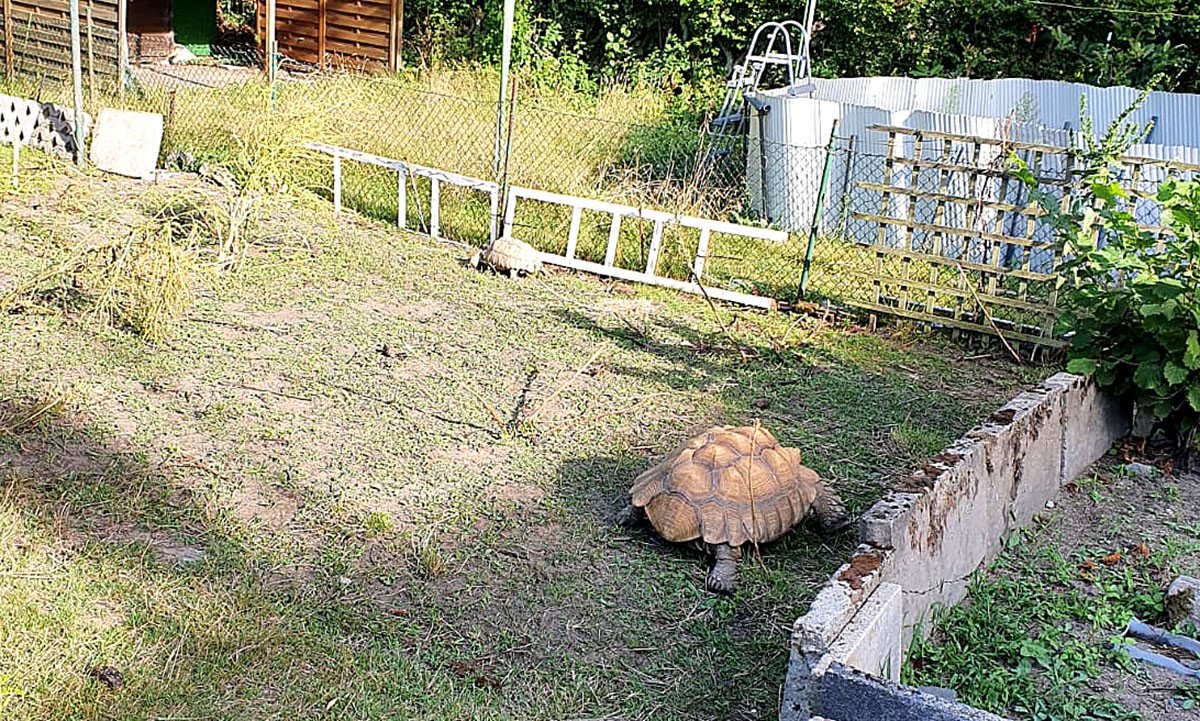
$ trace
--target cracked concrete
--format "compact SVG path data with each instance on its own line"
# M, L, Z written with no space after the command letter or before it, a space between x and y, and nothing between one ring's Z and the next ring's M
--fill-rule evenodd
M821 589L808 612L796 621L780 716L782 721L808 721L819 716L838 721L864 719L995 719L999 717L897 685L903 651L937 606L957 604L965 597L968 577L1000 551L1007 537L1032 519L1071 480L1107 451L1129 429L1130 410L1101 393L1085 378L1062 372L1012 399L982 424L954 442L906 480L903 488L879 500L860 520L858 549Z

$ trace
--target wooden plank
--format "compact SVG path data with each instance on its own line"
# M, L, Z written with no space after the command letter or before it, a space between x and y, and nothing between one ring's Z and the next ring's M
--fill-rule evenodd
M982 333L988 335L996 335L990 325L985 322L979 324L947 317L929 317L925 312L916 312L885 304L856 300L851 298L844 301L849 305L871 311L889 314L906 318L939 324L954 328ZM1041 336L1014 330L1007 330L1003 333L1005 340L1025 342L1055 348L1062 347L1066 342L1055 338L1046 338Z
M565 254L565 258L572 259L575 257L577 248L578 238L581 222L582 209L578 206L574 206L572 210Z
M934 230L932 254L942 257L946 232ZM946 202L938 201L935 205L934 221L933 225L937 228L947 227L944 223ZM938 194L945 197L950 177L950 171L944 168L939 168L938 183ZM941 159L938 164L942 166L948 165L952 145L950 141L943 139ZM963 238L964 248L968 241ZM961 307L956 312L961 312ZM959 282L963 281L959 276Z
M380 32L349 29L333 23L333 18L327 18L325 29L326 45L330 46L331 41L339 41L343 43L368 48L373 52L377 49L385 52L388 44L386 35Z
M281 21L290 21L302 23L310 23L319 20L319 9L307 8L288 8L280 7L277 11L277 18Z
M1037 303L1001 295L984 295L973 293L968 289L953 287L940 283L931 283L919 280L908 280L888 277L880 279L866 271L849 268L842 272L872 282L878 282L884 285L899 285L926 293L951 296L973 301L977 298L985 305L994 305L1044 315L1056 316L1061 312L1056 308L1047 304ZM926 311L932 318L934 313L932 306L926 305ZM924 305L912 301L909 305Z
M328 0L317 0L317 51L318 59L317 63L320 68L325 68L327 48Z
M14 60L13 35L12 31L13 23L13 17L12 0L3 0L3 6L4 40L5 62L6 71L8 76L12 75L14 71Z
M342 0L326 0L329 14L344 17L358 17L391 20L391 7L390 2L378 3L349 3Z
M892 184L892 179L894 168L896 145L896 133L889 133L888 137L883 175L883 185L885 189L881 194L880 205L880 217L890 217L890 205L891 197L889 188ZM888 226L882 222L878 224L876 247L886 247ZM876 277L882 277L884 269L883 256L876 252L874 267ZM878 302L878 287L876 284L875 289L876 298Z
M976 173L993 177L1002 177L1011 175L1011 172L1005 169L987 168L978 168L968 165L955 163L925 162L920 163L922 168L964 173ZM1059 177L1041 176L1035 176L1036 180L1043 185L1060 186L1070 184L1068 180ZM918 164L911 159L902 157L894 157L894 163L907 166Z
M117 61L118 79L118 94L123 97L127 80L126 70L130 64L127 28L127 12L128 0L118 0L118 57Z
M1036 282L1044 282L1051 283L1057 281L1057 274L1044 274L1031 271L1019 270L1011 270L968 261L922 253L911 254L902 249L883 246L873 246L873 251L878 254L899 257L907 256L916 261L931 263L952 267L961 266L965 269L985 273L989 273ZM879 273L880 278L885 278L885 274Z
M358 45L337 40L327 40L326 45L326 51L330 54L341 54L351 57L368 59L369 60L386 61L386 48L378 48L367 45Z
M971 198L948 194L944 195L936 192L915 190L913 187L887 186L883 184L863 181L854 184L861 189L878 192L888 192L896 195L909 196L917 199L968 204L975 204L981 201L977 198ZM1045 211L1034 204L1023 206L996 201L983 201L987 208L1006 211L1021 212L1025 214L1039 216L1045 215ZM1008 181L1012 176L1005 176L1002 181ZM920 168L928 168L923 164Z
M778 305L775 299L705 286L703 289L695 283L656 276L612 266L599 264L578 259L569 259L549 253L540 253L543 263L560 266L591 273L602 276L663 287L698 295L704 295L717 300L765 309L774 310Z
M404 0L391 0L390 9L391 26L389 30L389 69L393 74L398 72L402 63Z
M615 262L615 258L620 234L620 229L623 215L618 214L613 214L605 256L604 266L613 266Z
M658 259L660 254L664 229L664 219L659 219L655 221L650 245L647 257L646 273L649 275L657 275L657 271Z
M374 38L373 42L380 42L387 43L387 35L391 26L390 20L377 18L361 17L343 14L327 13L326 21L330 29L335 28L342 32L345 37L351 39L361 36L370 36Z
M42 20L61 20L65 23L69 17L69 3L65 0L40 0L35 4L26 3L21 0L11 0L11 9L15 17L19 20L30 16L34 16ZM115 31L117 26L118 10L115 3L97 2L93 7L93 17L98 26L102 26L109 30Z
M1025 149L1062 154L1070 150L1061 146L1010 140L964 135L950 132L885 125L871 125L866 129L890 134L911 136L920 135L926 138L944 139L971 144L976 143L999 146L1011 149Z
M1019 246L1026 248L1050 249L1053 244L1018 236L1003 235L985 231L970 230L948 225L911 220L889 216L860 213L854 213L851 217L868 222L904 227L912 226L916 229L928 232L961 237L967 240L972 239L985 239ZM935 243L935 251L939 249Z

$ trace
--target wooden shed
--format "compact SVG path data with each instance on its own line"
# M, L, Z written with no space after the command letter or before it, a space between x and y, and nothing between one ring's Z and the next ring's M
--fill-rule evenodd
M256 0L256 37L260 51L265 48L267 18L273 8L276 18L276 43L283 57L318 66L351 64L395 71L399 66L404 0ZM209 55L217 35L217 0L80 0L84 72L116 76L120 51L120 31L125 31L129 63L164 60L181 44L199 57ZM70 68L69 0L0 0L0 46L6 71L63 78Z
M395 71L399 68L404 6L402 0L276 0L276 40L280 53L285 57L323 67L331 63L351 62ZM258 37L266 37L268 8L266 0L258 0Z
M25 74L56 78L69 76L71 50L68 0L0 0L0 24L3 32L0 36L5 71L10 75L15 71ZM119 50L118 29L121 0L80 0L82 53L85 72L116 77Z

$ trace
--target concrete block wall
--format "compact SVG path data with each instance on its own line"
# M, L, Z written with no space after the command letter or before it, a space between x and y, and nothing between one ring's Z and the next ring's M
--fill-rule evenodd
M19 143L24 146L35 147L47 152L70 156L74 155L76 147L74 135L75 110L49 103L42 103L22 98L0 94L0 143L7 144ZM90 131L93 121L89 114L82 112L82 130L85 137Z
M900 489L883 498L860 518L859 548L820 590L809 611L795 622L780 719L800 721L821 717L839 721L873 718L910 718L903 709L916 709L914 718L996 718L974 709L916 692L887 696L907 699L883 716L863 715L829 699L854 697L854 688L866 689L868 685L825 679L832 668L845 667L873 678L870 694L899 680L901 658L914 633L927 631L931 611L938 606L956 604L965 597L969 576L997 554L1008 536L1027 523L1055 497L1062 485L1078 476L1129 429L1130 411L1080 376L1062 373L1015 397L984 422L953 443L907 478Z

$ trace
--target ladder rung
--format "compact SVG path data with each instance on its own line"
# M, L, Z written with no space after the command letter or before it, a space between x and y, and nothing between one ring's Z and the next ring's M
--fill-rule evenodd
M715 127L720 127L728 124L740 122L744 119L744 115L740 113L734 113L736 114L727 115L716 118L711 121L711 125Z
M770 54L766 55L749 56L747 60L753 63L761 63L777 65L782 65L801 62L802 56L797 55Z

